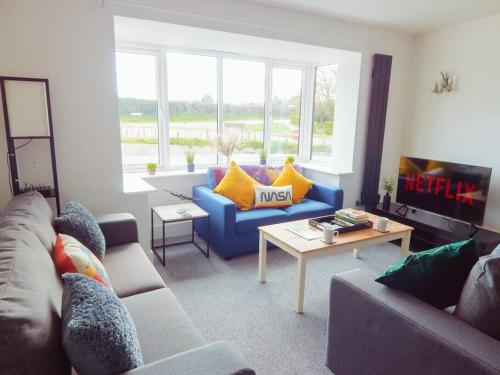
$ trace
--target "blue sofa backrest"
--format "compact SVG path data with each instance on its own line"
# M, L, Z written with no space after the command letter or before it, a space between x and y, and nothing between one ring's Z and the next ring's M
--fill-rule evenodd
M258 182L264 185L271 185L279 175L283 167L284 166L267 166L248 164L250 165L239 165L243 170ZM220 181L224 176L228 168L229 167L223 166L216 166L208 168L207 172L207 176L208 180L207 183L209 188L213 189L217 186ZM294 163L294 168L300 173L302 173L300 166Z

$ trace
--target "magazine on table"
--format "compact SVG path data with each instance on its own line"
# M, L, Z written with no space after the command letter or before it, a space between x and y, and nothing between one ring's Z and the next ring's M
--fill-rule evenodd
M307 240L311 240L318 239L323 237L323 231L319 229L312 227L308 225L300 224L302 225L298 225L287 227L286 229L293 233L298 235L306 239Z

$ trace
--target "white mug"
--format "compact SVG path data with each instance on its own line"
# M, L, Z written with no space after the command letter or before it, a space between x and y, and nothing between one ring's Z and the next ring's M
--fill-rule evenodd
M375 229L380 232L386 232L389 230L391 223L388 218L384 217L377 217L375 224Z
M325 243L332 244L334 243L334 238L339 236L339 231L335 230L336 226L329 224L323 224L323 233L324 237L323 240Z

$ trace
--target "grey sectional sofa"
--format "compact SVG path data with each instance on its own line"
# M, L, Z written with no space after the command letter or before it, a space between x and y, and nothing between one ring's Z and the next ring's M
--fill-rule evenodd
M51 258L51 254L56 235L52 225L53 214L46 200L39 193L25 193L14 198L7 206L0 217L0 368L2 374L70 374L71 367L66 358L61 343L61 310L62 284ZM228 344L224 342L208 344L195 328L172 292L165 284L138 243L136 222L130 214L113 214L98 218L108 246L103 263L108 273L114 290L130 311L137 329L145 365L128 373L133 374L181 374L185 375L206 374L254 374L244 358Z
M471 375L500 374L500 342L458 319L448 312L440 310L405 293L384 286L373 281L376 275L360 270L352 270L334 276L331 281L329 318L328 323L327 366L337 375L369 374L440 375Z

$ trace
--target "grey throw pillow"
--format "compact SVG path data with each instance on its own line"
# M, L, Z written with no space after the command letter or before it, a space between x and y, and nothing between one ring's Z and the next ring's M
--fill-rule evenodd
M481 257L472 269L464 286L454 312L456 317L466 322L490 336L500 340L500 269L500 255L488 255L490 256Z
M493 251L491 254L492 255L500 256L500 243Z
M62 277L64 281L62 308L62 337L63 347L72 365L80 375L103 375L121 373L143 365L143 360L135 326L128 310L111 289L84 275L73 273L65 273Z
M55 219L54 224L58 233L65 234L75 238L95 254L99 261L103 259L105 253L106 245L104 236L95 218L87 208L78 202L70 202L63 211L60 216Z

